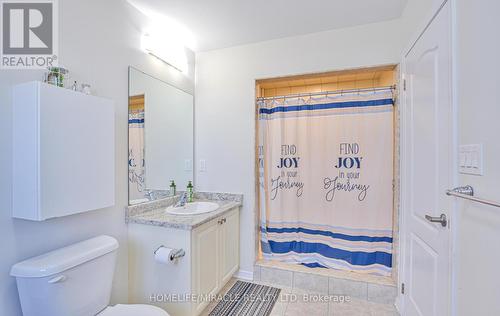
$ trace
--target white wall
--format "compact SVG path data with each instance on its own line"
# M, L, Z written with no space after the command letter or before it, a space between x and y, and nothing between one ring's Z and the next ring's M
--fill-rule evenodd
M124 208L127 204L127 125L128 65L133 65L153 75L189 91L194 90L193 53L189 56L191 72L186 76L181 74L155 59L141 52L139 48L141 31L146 23L146 18L138 13L123 0L100 0L64 0L60 2L60 55L62 64L71 70L73 79L92 84L95 94L115 99L116 115L116 202L115 207L42 222L15 220L11 218L11 144L12 130L11 87L15 84L42 78L42 71L0 71L0 239L2 244L0 266L0 315L16 316L21 314L15 281L9 274L11 265L21 260L95 235L106 234L116 237L120 243L113 293L113 302L126 302L128 294L127 235L127 228L124 221Z
M466 0L455 0L457 29L456 30L457 49L456 68L458 81L456 87L459 112L459 144L484 144L484 176L460 175L459 180L461 185L469 184L473 186L477 196L500 201L500 144L499 140L500 132L499 124L500 112L500 93L498 76L500 72L500 43L498 39L500 2L489 0L470 1ZM500 315L500 290L498 272L500 236L500 209L469 202L460 202L458 213L458 228L457 315Z
M196 173L196 189L206 191L236 192L245 194L241 220L241 270L252 271L255 258L254 158L255 132L255 80L257 79L377 65L399 63L402 51L430 6L431 0L410 2L401 19L368 25L270 41L254 44L196 54L195 141L195 155L198 162L201 158L206 160L207 171Z

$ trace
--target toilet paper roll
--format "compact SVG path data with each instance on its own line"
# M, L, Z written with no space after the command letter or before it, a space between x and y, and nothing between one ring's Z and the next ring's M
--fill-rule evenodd
M154 253L154 258L156 262L164 264L169 264L173 262L174 260L172 253L173 253L174 249L162 246L161 245Z

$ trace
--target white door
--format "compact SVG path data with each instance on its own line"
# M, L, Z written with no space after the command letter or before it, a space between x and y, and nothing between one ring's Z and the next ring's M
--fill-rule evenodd
M403 73L406 81L406 88L402 110L402 171L402 207L404 226L403 240L405 244L403 281L405 285L403 299L403 315L445 316L450 314L450 296L451 256L449 220L453 205L450 199L446 197L445 191L453 186L454 146L453 132L454 124L454 112L452 103L451 82L451 17L449 2L441 10L404 59ZM447 221L437 222L443 214Z

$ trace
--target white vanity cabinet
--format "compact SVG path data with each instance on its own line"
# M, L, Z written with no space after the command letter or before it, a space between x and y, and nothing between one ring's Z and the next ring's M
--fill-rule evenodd
M220 271L220 276L221 284L226 284L239 269L239 230L240 226L239 219L239 212L233 212L223 217L223 222L220 228L221 243L220 244L220 258L222 258L218 271Z
M198 316L209 303L206 298L219 292L239 268L239 206L235 206L213 219L191 229L184 229L129 222L128 227L129 249L129 299L130 303L154 304L168 311L170 315L183 316ZM153 253L161 245L172 248L181 248L185 250L185 256L172 263L166 264L155 262ZM172 297L180 300L172 301ZM171 299L165 299L166 294Z
M13 87L13 217L38 221L113 206L115 201L115 120L114 105L112 100L85 94L39 82L29 82Z
M232 211L193 230L192 235L192 244L193 254L192 271L193 275L192 284L193 294L202 296L207 295L215 295L231 278L237 271L239 267L239 212ZM201 313L206 306L206 302L200 301L195 306L195 315Z

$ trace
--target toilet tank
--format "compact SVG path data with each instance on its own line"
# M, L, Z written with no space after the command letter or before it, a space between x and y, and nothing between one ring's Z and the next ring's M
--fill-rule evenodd
M24 316L84 316L95 315L108 306L110 297L118 243L115 238L103 235L93 238L28 259L14 265L11 269L11 275L16 277L19 296Z

